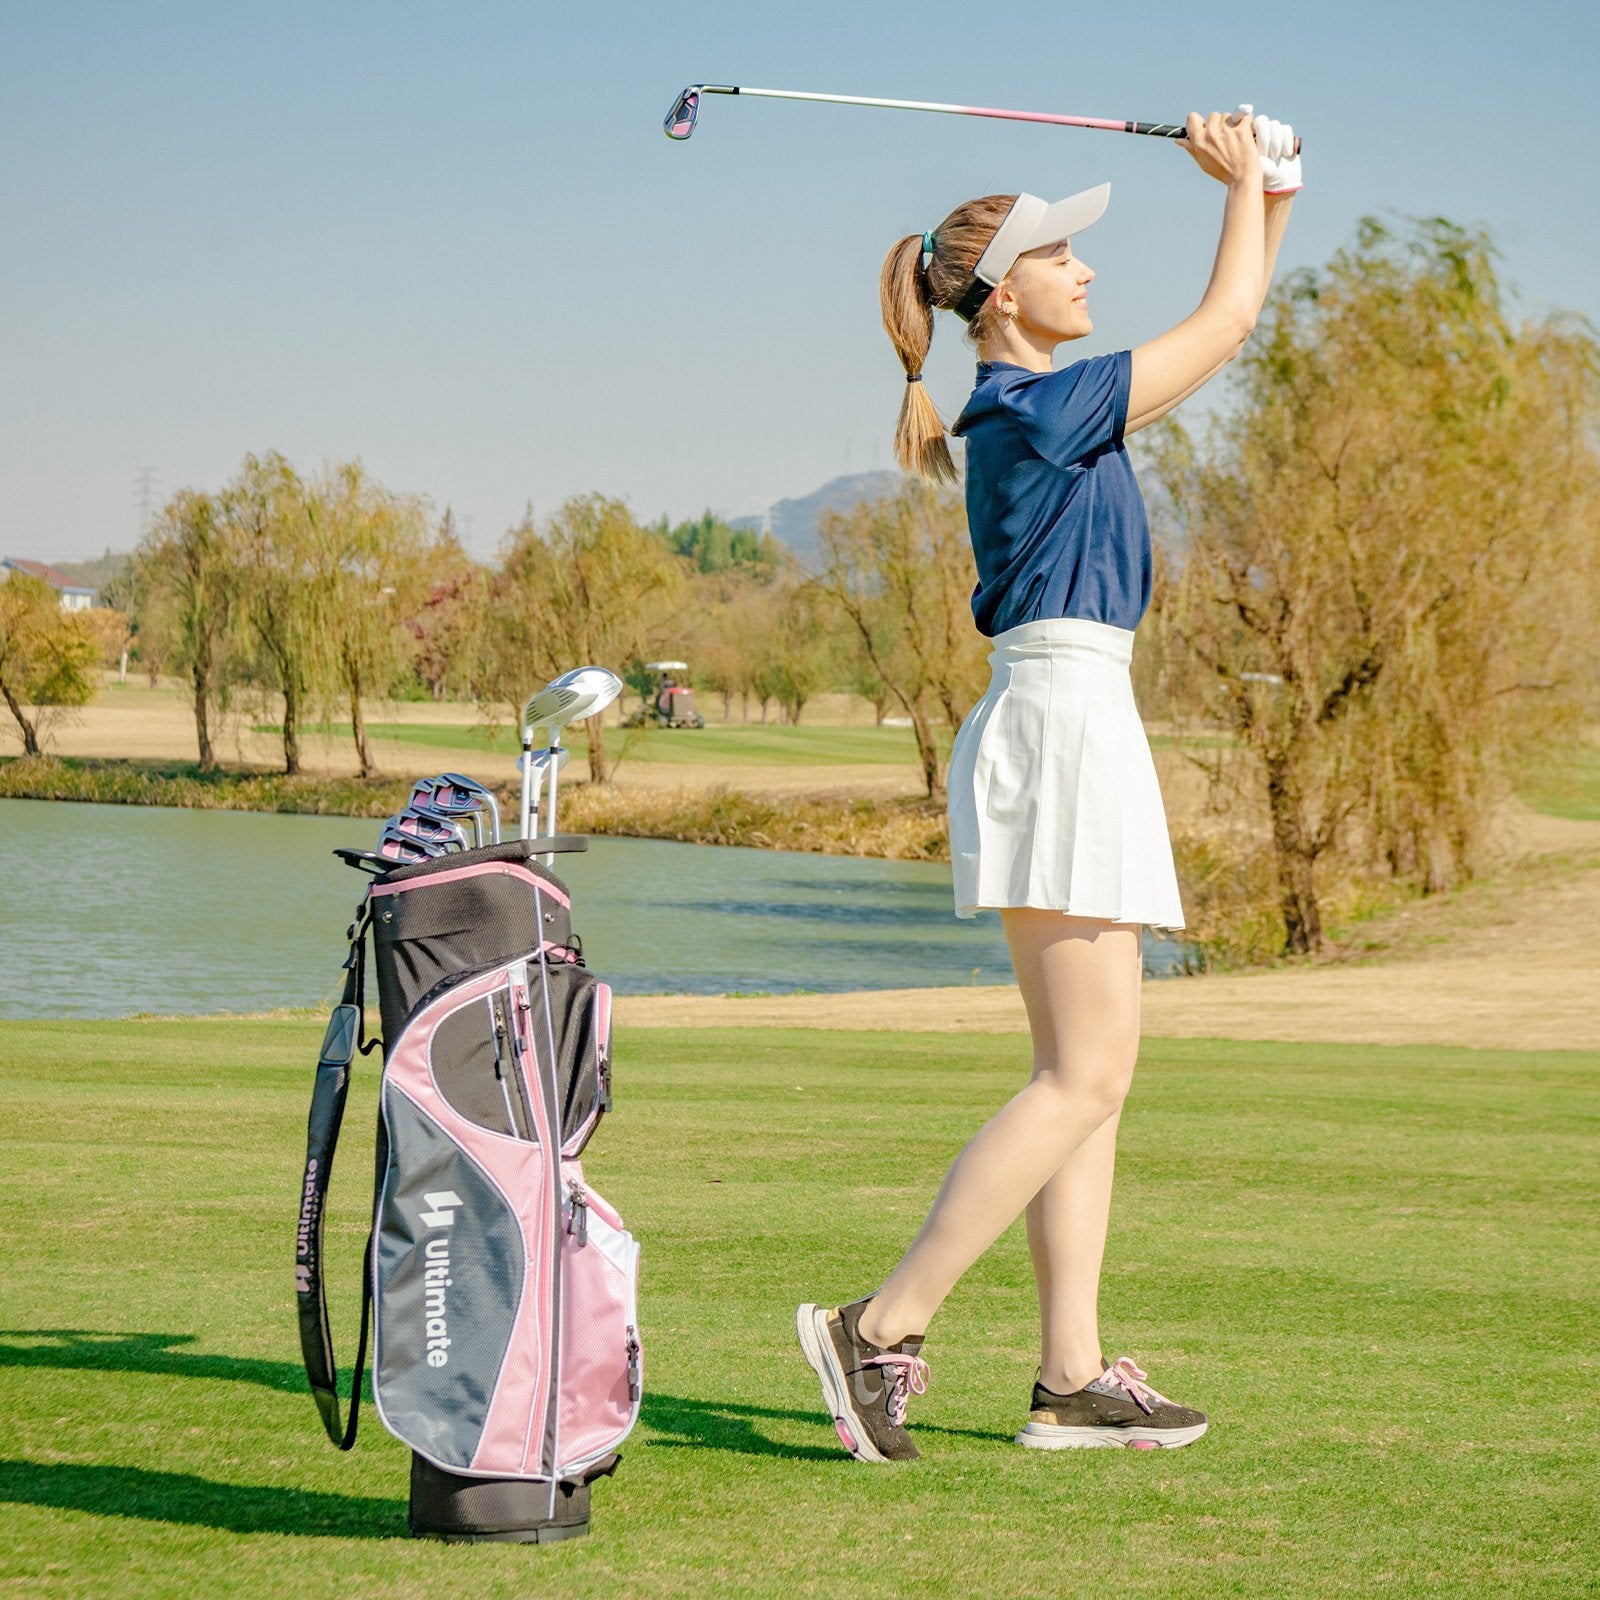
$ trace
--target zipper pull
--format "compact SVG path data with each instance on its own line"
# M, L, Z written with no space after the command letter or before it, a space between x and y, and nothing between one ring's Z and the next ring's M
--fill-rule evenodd
M628 1324L626 1331L626 1347L630 1402L636 1403L641 1399L642 1383L642 1376L640 1360L641 1351L634 1327Z
M602 1056L600 1064L600 1088L599 1107L602 1112L609 1112L612 1108L611 1073L610 1059Z
M587 1244L587 1219L588 1209L584 1195L583 1186L576 1180L569 1180L570 1214L567 1231L574 1236L579 1247Z

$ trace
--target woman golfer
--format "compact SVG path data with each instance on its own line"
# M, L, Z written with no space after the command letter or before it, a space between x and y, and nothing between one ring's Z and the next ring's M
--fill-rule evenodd
M975 389L951 432L966 439L966 499L979 583L971 599L977 628L992 640L992 683L961 724L951 755L947 795L957 917L998 909L1030 1024L1033 1076L960 1152L909 1249L878 1291L836 1308L800 1305L796 1329L845 1448L866 1462L917 1458L904 1424L909 1396L926 1392L930 1369L921 1354L929 1322L960 1277L1024 1209L1042 1316L1042 1363L1018 1444L1038 1448L1188 1445L1206 1431L1206 1416L1157 1394L1130 1356L1109 1363L1098 1339L1097 1302L1120 1112L1132 1078L1139 1037L1142 924L1179 929L1184 921L1157 777L1128 676L1135 630L1151 598L1149 524L1123 441L1195 392L1237 354L1256 323L1301 170L1288 126L1241 112L1188 117L1184 150L1226 189L1221 236L1210 281L1195 311L1152 343L1052 370L1055 347L1092 331L1086 291L1095 274L1076 252L1077 236L1103 213L1109 185L1051 204L1027 194L968 200L931 232L899 240L881 274L883 318L908 380L895 442L901 465L935 479L954 477L942 425L920 382L937 307L962 317L980 356Z

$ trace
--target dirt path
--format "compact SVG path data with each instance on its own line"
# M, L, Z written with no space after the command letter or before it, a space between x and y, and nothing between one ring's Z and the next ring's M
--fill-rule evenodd
M1389 968L1349 968L1173 979L1143 986L1142 1031L1148 1037L1203 1037L1381 1044L1426 1044L1515 1049L1594 1049L1600 1040L1600 974L1594 960L1557 967L1536 956L1517 959L1438 959ZM757 999L678 997L618 997L616 1018L621 1026L772 1026L840 1029L1027 1034L1027 1022L1016 988L985 987L904 990Z

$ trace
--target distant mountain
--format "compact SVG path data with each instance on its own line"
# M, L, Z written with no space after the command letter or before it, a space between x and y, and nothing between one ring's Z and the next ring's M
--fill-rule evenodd
M806 568L815 572L820 564L822 552L818 528L823 513L830 510L846 510L861 502L893 491L905 480L899 471L878 470L837 477L806 496L777 501L770 508L770 530ZM732 527L757 531L764 527L764 517L756 515L729 519Z

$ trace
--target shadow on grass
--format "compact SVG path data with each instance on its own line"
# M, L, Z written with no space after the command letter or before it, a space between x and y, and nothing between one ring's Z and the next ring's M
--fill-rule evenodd
M766 1438L758 1429L761 1418L812 1424L825 1431L831 1426L822 1409L796 1410L719 1402L646 1391L639 1420L657 1435L647 1442L648 1449L699 1448L796 1460L847 1462L851 1459L836 1442L824 1447L783 1443ZM933 1434L988 1442L1003 1436L996 1432L916 1423L917 1435Z
M194 1335L179 1333L134 1333L71 1329L0 1329L0 1367L113 1372L142 1372L154 1375L254 1383L278 1391L302 1394L309 1393L306 1372L301 1364L191 1352L179 1347L193 1343ZM340 1389L348 1392L348 1374Z
M0 1367L144 1374L252 1383L297 1396L308 1393L306 1374L300 1364L190 1352L181 1348L194 1338L192 1334L104 1332L72 1329L0 1329ZM642 1402L640 1420L654 1435L647 1448L694 1448L798 1460L839 1461L848 1459L836 1444L823 1447L782 1443L763 1436L758 1426L762 1418L827 1426L822 1410L791 1410L648 1392ZM918 1431L988 1441L1000 1435L986 1431L921 1424ZM341 1393L348 1397L348 1372L341 1375ZM370 1374L362 1392L370 1399Z
M277 1533L303 1536L382 1539L408 1536L406 1502L273 1487L220 1483L194 1475L121 1466L0 1460L0 1502L212 1528L237 1533Z

